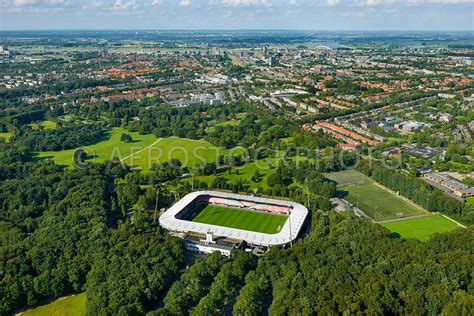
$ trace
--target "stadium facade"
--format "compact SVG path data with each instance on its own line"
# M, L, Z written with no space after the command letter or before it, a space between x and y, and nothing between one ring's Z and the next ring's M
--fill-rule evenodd
M199 191L188 194L170 208L163 214L159 217L159 222L162 227L172 232L181 233L195 233L203 235L211 233L215 236L223 237L229 239L243 241L256 246L282 246L290 243L297 238L308 212L307 208L300 204L289 201L265 198L215 191ZM190 221L185 219L188 212L192 211L194 204L205 203L227 207L244 209L249 211L262 212L266 212L272 214L286 215L288 218L278 233L271 234L220 226Z

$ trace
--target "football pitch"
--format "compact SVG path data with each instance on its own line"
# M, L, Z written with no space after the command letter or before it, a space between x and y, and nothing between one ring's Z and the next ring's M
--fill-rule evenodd
M206 205L191 221L196 222L220 226L245 230L270 234L276 234L281 230L288 217L283 215L270 214L252 211L249 211L236 208L223 207L214 205Z
M327 178L336 182L337 182L338 186L342 186L357 185L370 183L370 181L368 177L367 177L363 174L355 170L346 170L342 171L334 172L326 174L326 178Z
M386 191L372 183L369 184L357 185L341 188L341 193L346 196L342 197L360 209L369 216L376 221L381 221L391 219L425 214L426 212L421 208L415 206L390 192Z
M451 231L455 229L460 226L446 218L441 215L435 215L426 217L418 218L392 222L383 224L381 225L387 228L391 231L397 233L404 238L413 238L424 241L429 239L432 234L439 233L443 233Z

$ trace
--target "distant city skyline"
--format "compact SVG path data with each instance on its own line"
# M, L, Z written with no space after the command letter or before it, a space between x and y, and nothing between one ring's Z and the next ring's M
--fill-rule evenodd
M286 0L104 0L100 1L82 0L77 1L61 0L0 0L0 30L95 29L195 29L206 30L217 29L222 30L243 29L332 30L417 30L474 31L474 0Z

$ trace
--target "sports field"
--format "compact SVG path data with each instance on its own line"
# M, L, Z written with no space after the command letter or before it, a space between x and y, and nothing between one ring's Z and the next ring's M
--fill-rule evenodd
M444 217L441 215L433 215L433 216L411 219L387 223L381 225L387 228L391 231L400 234L401 237L406 238L412 238L424 241L429 239L432 234L439 233L443 233L451 231L459 227L457 224Z
M29 316L81 316L86 314L86 293L82 293L77 295L61 298L58 299L48 304L31 309L22 313L22 315Z
M224 207L213 205L208 205L192 219L193 222L197 222L214 225L239 229L271 234L275 234L279 232L288 218L287 216L250 211L243 210L235 208Z
M406 200L390 191L377 186L372 179L355 170L344 170L344 171L329 173L325 175L327 178L337 182L340 197L346 200L363 211L367 215L376 221L381 221L424 214L428 213L424 209L406 201Z
M360 209L374 220L379 221L403 217L408 217L427 213L421 208L417 207L388 191L384 190L372 183L367 184L355 185L341 188L342 197Z
M338 186L342 186L357 185L370 183L370 179L363 174L355 170L346 170L342 171L329 173L325 175L326 177L327 178L336 182L337 182Z

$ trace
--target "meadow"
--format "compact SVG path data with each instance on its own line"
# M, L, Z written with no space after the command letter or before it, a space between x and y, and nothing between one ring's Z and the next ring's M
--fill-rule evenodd
M382 224L382 226L387 228L394 233L398 233L401 237L406 238L412 238L424 241L429 239L433 234L438 233L443 233L451 231L459 227L457 224L444 217L441 215L435 215L426 217L410 219Z
M46 129L56 129L57 127L57 123L53 121L47 120L36 123L32 123L29 125L33 128L31 129L37 129L41 128Z
M183 166L191 166L195 164L201 164L207 162L216 162L218 156L221 155L226 154L228 151L212 145L206 141L200 140L194 140L175 137L169 137L157 140L144 150L136 153L132 153L130 157L124 159L123 162L135 169L146 170L150 168L154 163L170 161L172 159L179 159Z
M184 166L188 166L205 161L215 161L218 154L225 154L227 151L218 148L205 141L171 137L159 139L151 134L145 135L141 135L137 132L130 132L122 128L114 128L107 134L107 139L92 145L80 147L88 153L89 161L102 162L112 159L118 159L138 170L147 170L151 167L153 163L164 162L174 159L179 159ZM70 150L41 152L35 154L32 158L33 162L44 159L52 159L56 164L68 167L73 167L73 154L78 149L68 149ZM120 140L122 133L126 133L132 136L133 141L128 143Z
M4 133L0 133L0 138L4 138L6 142L10 142L9 141L12 136L12 133L6 132L2 132Z
M79 316L86 315L86 293L82 293L76 295L60 298L48 304L31 309L26 311L21 314L27 316Z
M224 207L213 205L208 205L192 219L193 222L197 222L214 225L239 229L271 234L276 234L281 230L288 217L283 215L270 214L252 211L248 211L235 208Z
M275 172L278 162L279 158L265 158L252 162L218 173L217 176L222 177L226 179L230 182L245 181L249 187L255 189L260 188L264 189L268 188L267 181L268 177ZM210 175L206 176L200 176L194 178L210 185L216 177L216 175ZM256 170L258 170L260 174L259 179L254 179L257 181L252 181L252 178L255 174ZM186 179L186 181L191 181L190 179Z

